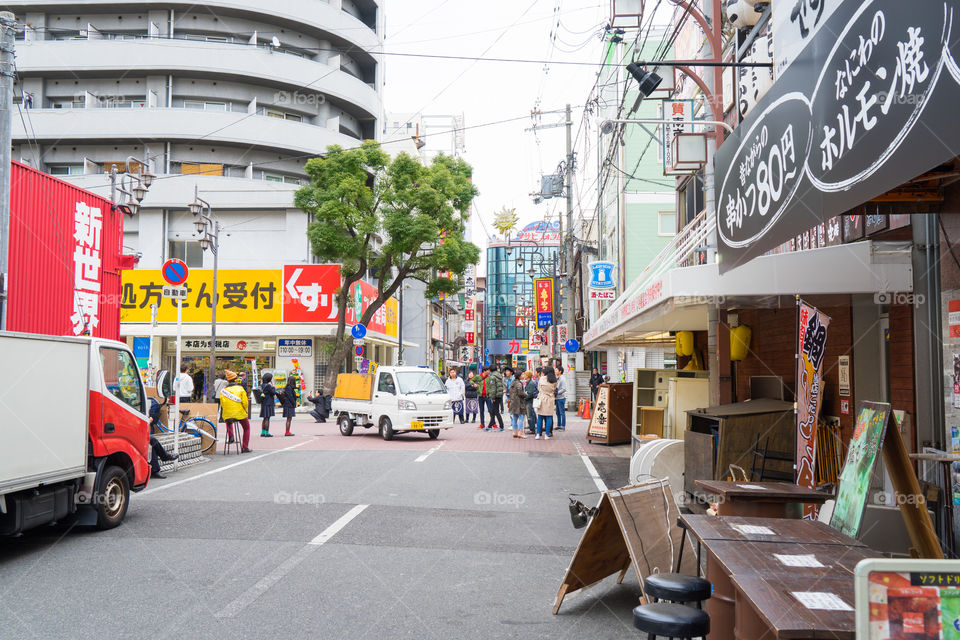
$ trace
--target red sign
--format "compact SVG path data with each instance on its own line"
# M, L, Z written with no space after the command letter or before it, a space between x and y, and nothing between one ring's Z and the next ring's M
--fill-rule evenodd
M473 332L466 332L465 334L465 338L468 344L472 344L471 345L475 343L475 333Z
M165 261L161 268L161 275L167 283L172 286L178 286L183 284L187 279L189 270L185 262L179 259L172 258Z
M948 315L949 337L953 338L960 337L960 300L950 300L948 303Z
M518 327L525 327L526 325L526 320L522 317L518 316L515 321L515 326Z
M537 278L535 282L536 308L538 313L552 313L553 309L553 294L552 279L546 278Z
M475 317L474 316L475 313L473 309L468 308L464 312L464 320L469 321L474 321Z
M341 287L340 266L336 264L322 265L285 265L283 280L284 287L283 306L283 322L324 323L336 322L338 315L336 300L336 292ZM347 325L355 325L363 313L378 295L377 287L360 280L352 286L348 298L346 320ZM385 334L387 329L387 306L383 305L374 314L367 326L370 331Z

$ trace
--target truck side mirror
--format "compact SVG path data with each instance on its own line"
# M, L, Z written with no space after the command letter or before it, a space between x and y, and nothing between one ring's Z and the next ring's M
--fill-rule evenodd
M157 372L155 389L159 397L164 398L168 398L172 393L171 382L169 372L169 370L161 370Z

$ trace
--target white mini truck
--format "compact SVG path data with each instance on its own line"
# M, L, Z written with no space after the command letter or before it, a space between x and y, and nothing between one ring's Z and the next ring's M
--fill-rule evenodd
M432 439L437 439L441 429L453 428L452 403L442 379L428 368L393 366L380 366L373 374L339 374L332 402L332 413L336 417L341 434L345 436L352 435L355 427L370 428L376 426L384 440L391 440L395 434L414 432L425 433Z

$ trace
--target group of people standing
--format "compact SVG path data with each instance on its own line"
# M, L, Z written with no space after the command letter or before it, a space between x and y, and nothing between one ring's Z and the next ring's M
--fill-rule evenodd
M233 443L234 439L233 422L237 422L242 431L241 442L242 452L249 452L250 424L251 410L246 381L242 375L230 370L225 370L218 373L214 385L214 396L220 406L220 422L228 423L228 443ZM285 420L285 436L292 436L291 423L296 414L298 378L295 374L289 376L283 389L279 392L273 383L273 376L269 371L262 375L260 387L253 390L254 396L260 406L259 413L261 420L261 437L273 437L270 431L270 421L276 414L276 403L278 399L282 408L282 416Z
M445 385L453 403L454 418L459 417L461 424L476 421L479 414L478 430L503 432L505 424L502 414L505 399L514 438L525 438L524 423L530 433L536 433L536 439L553 437L555 415L557 430L566 430L566 396L567 388L562 364L557 364L539 367L534 371L526 370L517 375L512 366L506 366L501 373L499 365L483 366L479 373L476 365L471 365L465 378L460 378L456 368L450 367ZM489 425L485 419L485 412L490 414Z

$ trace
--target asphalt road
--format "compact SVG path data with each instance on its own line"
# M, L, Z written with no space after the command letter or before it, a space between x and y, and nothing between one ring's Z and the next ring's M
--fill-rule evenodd
M0 638L17 638L443 638L637 638L629 617L641 591L632 574L619 586L613 577L567 599L557 617L550 612L560 581L582 533L570 525L566 494L596 492L596 484L578 452L560 453L582 437L577 421L551 441L513 441L509 434L473 433L471 426L445 432L438 441L408 437L405 448L365 435L360 449L323 448L318 442L342 443L341 438L297 418L297 438L253 439L254 453L241 456L213 455L211 462L184 469L134 495L125 524L109 532L47 527L15 539L0 539Z

